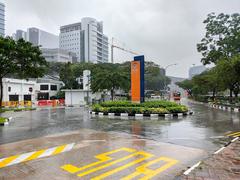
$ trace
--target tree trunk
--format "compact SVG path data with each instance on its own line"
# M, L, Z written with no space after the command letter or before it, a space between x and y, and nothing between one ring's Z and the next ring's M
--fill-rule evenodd
M114 98L114 89L111 89L111 99L113 102Z
M235 88L233 92L234 92L235 98L238 98L239 89L237 88Z
M215 98L216 93L216 89L214 87L212 95L213 99Z
M230 89L230 103L232 103L233 91L233 89Z
M3 93L3 87L2 78L0 78L0 110L2 107Z

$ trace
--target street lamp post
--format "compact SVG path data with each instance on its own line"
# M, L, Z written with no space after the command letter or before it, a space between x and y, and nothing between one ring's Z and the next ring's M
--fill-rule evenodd
M173 63L175 64L171 64L167 65L164 69L165 71L165 75L166 77L166 72L169 67L177 65L177 63ZM167 93L167 83L165 78L164 81L164 89Z

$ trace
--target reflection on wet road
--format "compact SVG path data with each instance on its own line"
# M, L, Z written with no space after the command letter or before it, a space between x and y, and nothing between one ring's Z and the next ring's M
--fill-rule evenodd
M101 117L92 117L88 114L88 110L83 108L50 109L28 112L21 112L12 114L15 118L7 127L0 127L0 144L1 144L48 135L53 134L67 132L84 128L110 132L118 132L130 134L161 142L167 142L179 145L198 148L213 151L219 147L223 139L222 136L227 132L232 131L236 131L240 129L240 117L239 113L229 112L213 109L203 105L196 104L189 101L184 102L194 111L194 115L180 118L168 119L134 119L128 119Z

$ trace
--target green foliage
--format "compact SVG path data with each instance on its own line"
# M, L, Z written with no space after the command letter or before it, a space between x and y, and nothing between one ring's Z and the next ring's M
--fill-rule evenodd
M13 110L14 112L25 111L32 111L37 109L35 108L28 107L26 108L14 108Z
M113 97L114 95L114 91L119 88L125 91L125 92L129 92L130 88L130 62L124 62L126 63L119 64L103 63L99 64L85 63L77 63L73 64L69 63L68 64L60 63L49 63L49 67L48 74L53 75L59 74L61 80L65 83L66 87L65 88L73 89L82 88L76 83L76 78L77 78L83 75L83 70L91 70L91 87L94 92L100 91L107 90L111 91ZM160 73L160 69L159 66L152 62L145 62L145 88L149 90L154 90L158 91L165 88L163 87L170 83L170 79Z
M71 89L78 89L79 87L79 85L76 79L76 76L74 76L73 67L74 66L70 63L66 63L61 67L59 77L60 75L60 80L62 80L64 82L65 86L64 88Z
M7 119L2 117L0 117L0 124L4 124L5 123Z
M92 72L91 83L91 88L93 92L103 91L106 90L111 91L112 100L114 96L114 91L118 89L122 89L128 92L130 88L130 76L129 72L124 72L122 67L119 67L115 65L111 64L105 64L105 68L101 68L102 64L101 63L100 67L96 67L93 73Z
M18 112L21 111L29 111L36 110L36 108L28 107L25 107L21 108L4 108L0 109L0 113L2 113L10 111Z
M171 113L188 112L186 111L188 111L187 107L182 105L177 105L179 106L167 107L165 108Z
M160 73L160 69L158 65L152 62L145 62L145 89L158 91L162 90L171 82L169 78Z
M43 56L42 57L41 52L38 46L34 46L29 42L22 40L24 39L19 39L18 41L14 41L12 38L8 37L6 38L0 37L0 92L0 107L2 103L3 91L2 78L10 74L13 75L17 76L19 78L35 78L43 76L47 65L47 63Z
M188 110L186 106L175 104L177 103L166 101L151 101L139 104L140 103L134 103L127 101L107 101L109 102L104 102L100 104L96 104L92 106L92 110L96 112L100 112L117 113L125 113L134 114L138 113L153 114L151 113L158 114L165 114L170 112L173 113L187 112Z
M235 13L230 15L221 13L217 15L215 13L211 13L210 15L209 13L207 19L202 23L206 24L206 31L205 36L197 46L198 51L201 52L202 56L203 56L202 60L201 60L203 64L208 64L212 63L216 64L219 61L224 58L230 58L238 54L239 54L240 40L240 15L239 13Z
M56 95L56 99L65 99L65 92L64 92L60 90L61 91L58 91Z

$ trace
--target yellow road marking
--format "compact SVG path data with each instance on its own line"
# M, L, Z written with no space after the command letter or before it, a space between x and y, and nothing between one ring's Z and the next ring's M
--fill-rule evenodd
M12 162L14 160L20 156L18 155L14 155L16 156L11 156L7 158L0 162L0 168L4 167L8 164Z
M26 159L22 161L24 162L28 161L38 158L43 152L44 154L45 150L42 150L38 151L33 154L29 157Z
M67 145L64 145L57 147L53 153L51 154L54 155L61 153Z
M165 157L161 157L159 158L154 160L146 163L147 164L140 165L142 166L137 167L135 172L121 179L122 180L130 180L142 174L146 175L139 180L148 180L153 177L169 168L174 165L178 162L177 160ZM155 170L152 170L148 168L147 167L158 162L160 161L164 161L168 163Z
M67 164L61 167L61 168L70 173L72 173L72 174L86 169L103 163L107 161L112 160L112 158L107 155L110 155L121 151L132 152L130 153L135 152L137 151L135 149L127 148L120 148L115 150L114 150L104 153L100 154L94 157L97 159L99 159L99 161L89 164L85 166L81 167L80 168L70 164Z
M240 135L240 131L238 132L236 132L227 134L227 136L229 136Z
M93 180L100 180L113 174L123 170L134 165L139 163L149 158L154 156L154 155L144 152L138 152L134 154L139 155L143 155L144 157L133 161L114 169L98 176L95 176L97 177L90 179ZM105 166L108 167L108 166L109 165Z
M79 174L77 175L80 177L90 174L97 171L108 167L115 164L123 161L135 156L142 155L146 157L146 156L148 157L152 157L153 155L148 153L142 152L136 152L134 153L119 159L111 162L107 164L105 164L101 166L94 168Z
M69 151L73 148L74 144L73 142L72 144L68 144L51 148L37 151L33 152L26 153L18 155L12 156L5 158L1 159L0 162L0 168L2 168L8 166L9 166L20 163L32 160L44 157L52 156L60 153Z

